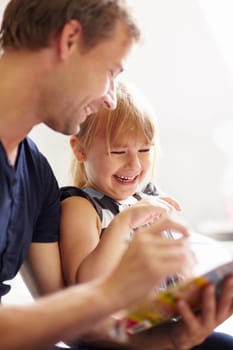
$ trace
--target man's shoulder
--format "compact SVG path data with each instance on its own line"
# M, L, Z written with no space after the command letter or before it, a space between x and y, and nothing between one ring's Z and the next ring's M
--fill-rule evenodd
M41 152L34 141L29 137L26 137L22 142L26 158L27 158L28 161L31 157L32 162L36 162L38 169L41 165L42 169L43 167L47 167L50 168L49 162L48 161L46 157Z
M26 152L30 152L33 156L38 157L43 157L42 153L39 150L36 144L30 137L26 137L22 142L23 145Z
M26 137L23 141L22 143L24 156L22 160L25 164L27 171L29 171L32 177L41 183L49 185L51 181L55 182L57 187L58 187L56 178L52 169L52 168L47 159L41 152L38 148L34 141L29 137Z

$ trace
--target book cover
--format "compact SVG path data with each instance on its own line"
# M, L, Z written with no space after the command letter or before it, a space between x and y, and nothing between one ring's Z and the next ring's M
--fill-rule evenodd
M126 317L126 333L131 335L168 321L176 320L179 318L179 314L176 305L177 300L181 298L186 300L194 312L200 311L201 293L202 288L210 282L216 283L216 293L218 297L221 290L221 285L224 278L229 274L233 273L233 261L230 261L214 268L203 274L178 283L175 285L167 287L166 289L156 293L155 294L152 300L142 303L131 310Z

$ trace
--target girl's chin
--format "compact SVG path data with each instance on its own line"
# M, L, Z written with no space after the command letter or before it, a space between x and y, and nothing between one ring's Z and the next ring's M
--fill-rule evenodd
M125 200L131 196L134 195L137 190L137 186L134 186L129 189L128 187L127 189L125 188L121 189L121 191L116 191L114 195L118 197L117 201Z

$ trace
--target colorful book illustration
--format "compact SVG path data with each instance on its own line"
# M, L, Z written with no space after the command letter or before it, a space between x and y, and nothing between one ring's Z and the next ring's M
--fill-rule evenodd
M167 287L166 289L156 293L153 299L149 302L142 303L130 311L126 317L126 330L127 334L131 335L168 321L176 320L179 318L179 314L176 305L177 300L181 298L186 300L192 308L194 312L199 312L201 305L201 295L202 287L206 285L210 282L216 283L216 293L218 297L221 290L221 285L224 278L231 273L233 274L233 261L230 261L219 266L199 276L194 277L185 281L177 283L177 285Z

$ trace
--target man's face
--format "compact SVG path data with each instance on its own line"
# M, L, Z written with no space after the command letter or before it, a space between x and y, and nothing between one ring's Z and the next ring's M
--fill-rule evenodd
M116 101L115 80L119 73L123 71L124 67L124 63L132 46L132 42L124 26L120 23L118 23L111 38L98 44L93 48L83 54L78 47L64 65L64 67L60 70L52 89L48 90L48 104L50 109L46 119L44 122L49 126L55 130L67 134L76 134L79 130L79 125L86 119L88 115L96 111L102 106L113 110L116 106Z

